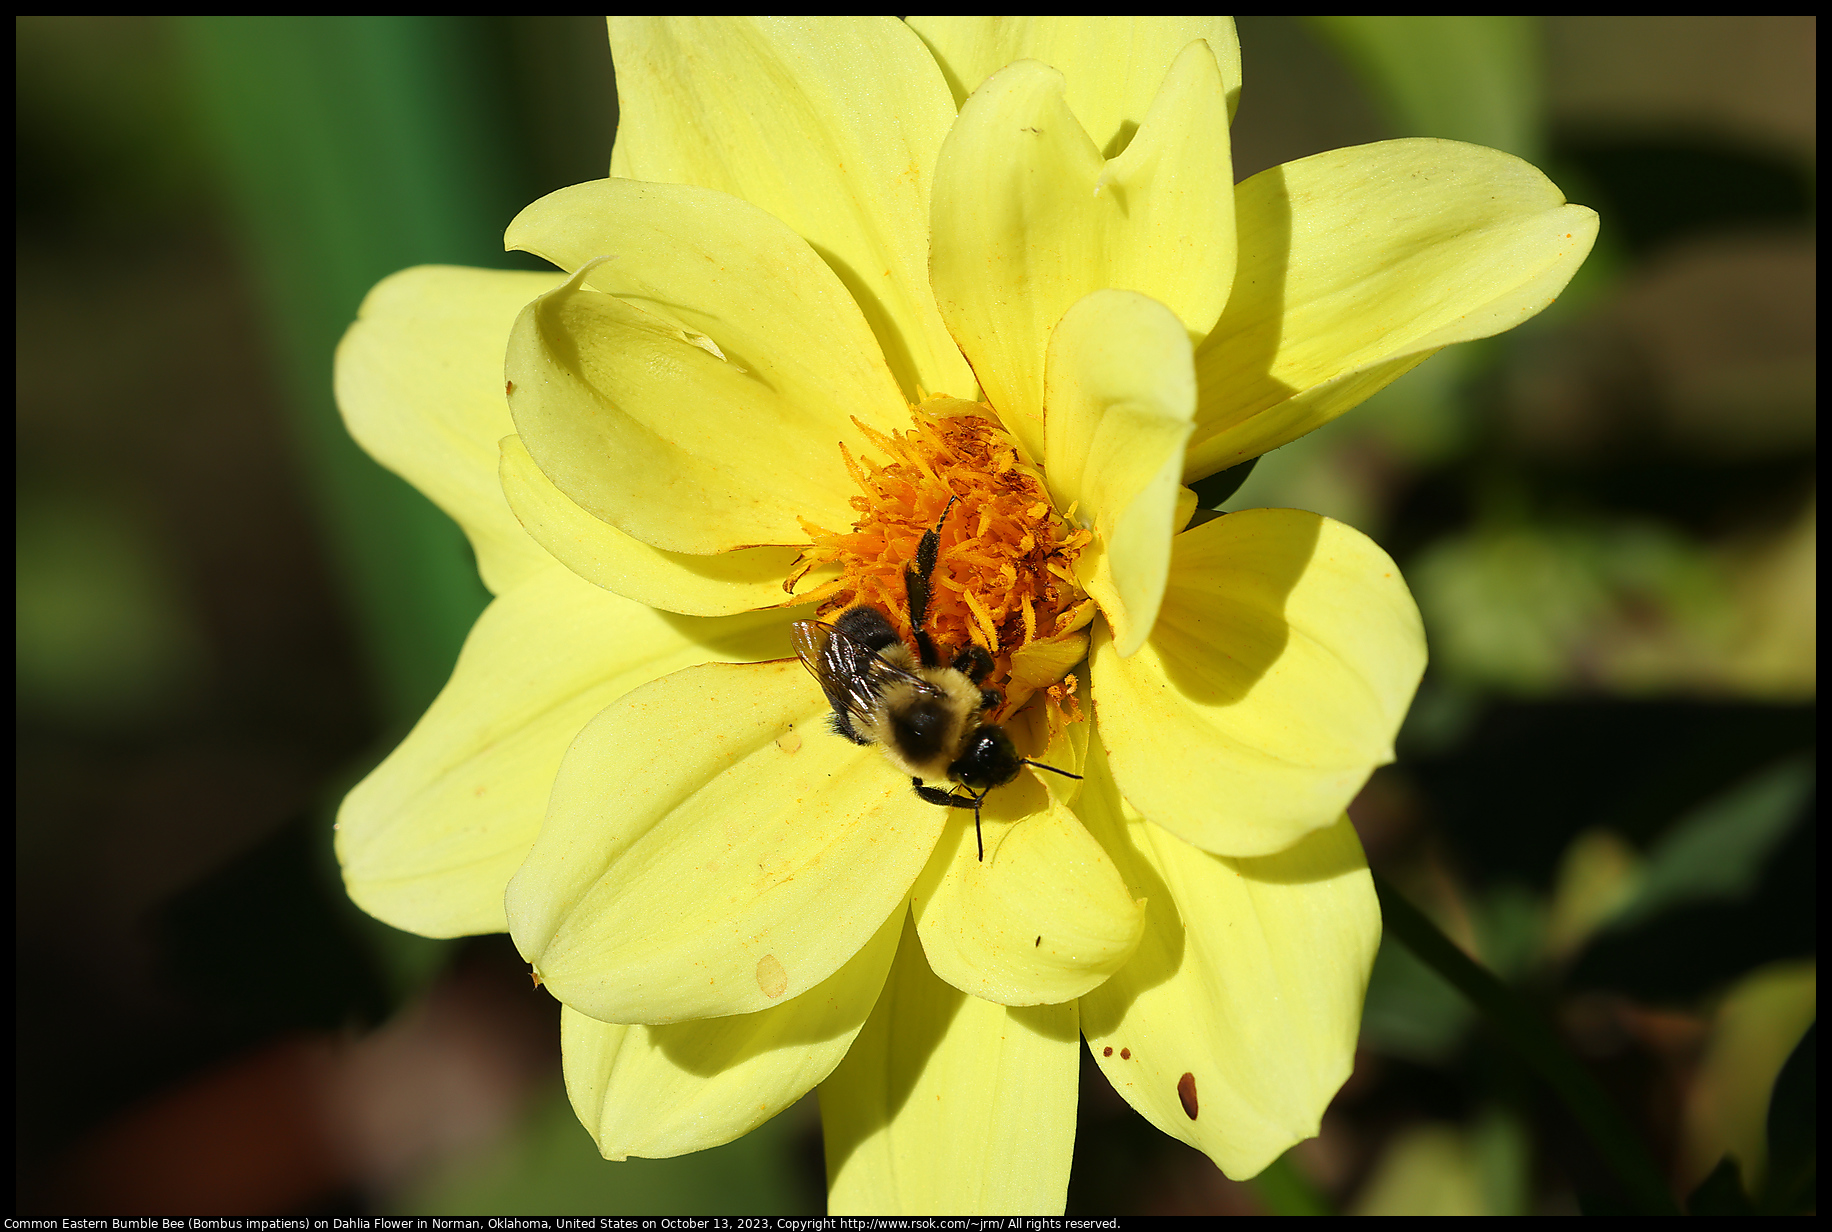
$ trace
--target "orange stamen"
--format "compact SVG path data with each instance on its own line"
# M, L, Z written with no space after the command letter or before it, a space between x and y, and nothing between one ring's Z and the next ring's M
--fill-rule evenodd
M855 456L842 444L842 458L862 493L849 502L860 517L849 530L837 532L802 521L811 543L791 569L788 586L821 564L836 564L841 575L803 598L818 599L823 619L863 603L884 612L907 642L914 644L904 570L913 561L923 534L934 529L951 499L960 498L942 527L926 628L945 661L971 641L986 647L995 665L986 687L1003 688L1009 680L1011 655L1026 643L1056 634L1085 596L1075 576L1074 560L1092 536L1055 513L1042 479L1019 462L1016 447L987 407L979 413L939 415L914 407L912 430L885 434L854 421L885 462Z

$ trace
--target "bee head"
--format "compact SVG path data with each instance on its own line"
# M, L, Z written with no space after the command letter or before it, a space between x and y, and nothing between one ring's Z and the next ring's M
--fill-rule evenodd
M965 743L958 758L948 769L949 777L971 791L981 794L1008 783L1016 777L1022 762L1010 738L998 725L985 725L974 730Z

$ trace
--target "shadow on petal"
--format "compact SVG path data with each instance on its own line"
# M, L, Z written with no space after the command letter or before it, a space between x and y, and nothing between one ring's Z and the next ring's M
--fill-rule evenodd
M1089 746L1082 791L1074 804L1074 812L1114 862L1133 897L1145 901L1143 938L1124 968L1135 994L1172 978L1183 964L1186 938L1182 916L1168 883L1160 875L1154 859L1138 845L1144 831L1136 813L1127 808L1111 774L1097 731Z
M1165 597L1150 639L1159 654L1165 676L1187 698L1201 705L1224 706L1240 702L1283 655L1292 632L1285 615L1287 600L1307 572L1320 536L1321 521L1288 519L1269 528L1277 532L1254 543L1223 542L1224 517L1177 536Z
M1231 858L1218 856L1214 858L1234 868L1246 879L1259 883L1295 886L1329 882L1366 869L1366 859L1358 846L1344 843L1334 828L1327 828L1313 832L1284 851L1264 856Z

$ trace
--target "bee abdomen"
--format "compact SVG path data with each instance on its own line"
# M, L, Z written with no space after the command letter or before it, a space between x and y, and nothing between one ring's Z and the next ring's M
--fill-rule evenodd
M956 720L942 701L931 699L917 699L907 705L891 708L888 716L894 745L911 764L932 763L948 751Z

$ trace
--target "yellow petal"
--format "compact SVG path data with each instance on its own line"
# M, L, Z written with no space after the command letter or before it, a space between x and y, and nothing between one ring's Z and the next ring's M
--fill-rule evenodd
M825 1078L842 1059L880 996L907 913L901 902L873 938L837 972L811 990L783 1004L753 1013L655 1026L606 1025L569 1007L562 1007L562 1042L567 1090L573 1107L607 1159L671 1157L731 1142L790 1106Z
M350 897L365 911L396 927L431 937L504 931L503 890L533 845L563 753L591 717L631 688L691 663L776 656L787 650L787 630L777 614L708 621L657 613L590 585L552 563L495 600L474 625L446 687L402 743L344 799L337 818L336 849Z
M932 212L931 273L940 310L996 409L1033 458L1040 455L1045 352L1051 332L1070 306L1093 290L1117 288L1140 292L1165 304L1197 339L1207 334L1221 313L1234 272L1232 179L1222 74L1207 43L1195 42L1176 57L1130 145L1108 162L1069 109L1063 74L1037 60L1018 61L998 71L968 99L940 154Z
M1192 489L1185 486L1179 489L1173 514L1172 524L1176 531L1181 531L1188 526L1198 504L1198 494Z
M1123 818L1091 806L1106 794L1084 789L1084 818L1119 864L1133 890L1149 900L1145 936L1130 963L1080 1002L1089 1050L1116 1090L1156 1127L1204 1152L1231 1178L1252 1177L1295 1142L1316 1135L1321 1115L1351 1071L1364 993L1381 932L1378 904L1357 837L1346 817L1278 855L1232 860L1196 850L1127 808Z
M583 511L546 478L515 435L502 440L501 486L517 518L532 538L569 569L586 580L644 605L690 615L717 616L790 605L798 601L783 591L783 581L800 550L790 547L756 547L709 556L667 552L643 543ZM813 588L833 571L811 571L803 580L803 591Z
M1046 373L1045 470L1059 509L1077 505L1080 520L1096 529L1096 537L1076 565L1087 589L1107 617L1120 655L1131 655L1149 634L1162 597L1182 488L1183 452L1194 422L1196 388L1188 336L1177 318L1161 304L1137 293L1107 290L1091 293L1067 312L1051 338Z
M348 430L369 454L422 491L463 528L473 548L484 583L497 595L550 564L509 514L496 478L496 441L512 428L504 385L503 360L511 328L523 307L558 284L557 275L427 266L399 272L373 287L337 349L334 391Z
M507 241L579 271L572 280L528 307L516 323L509 345L510 408L524 445L557 487L588 512L655 547L692 554L806 541L797 514L831 526L850 523L853 486L838 458L838 442L866 447L853 416L883 430L907 426L908 409L859 310L834 274L799 237L763 211L734 198L694 187L605 180L561 190L528 207L511 226Z
M1070 107L1104 155L1116 153L1139 127L1172 62L1193 40L1207 39L1223 74L1229 117L1234 114L1241 82L1240 52L1233 19L1226 17L1182 16L1053 17L1049 16L910 16L908 23L936 55L958 106L994 72L1015 60L1034 59L1050 65L1065 74Z
M1392 759L1392 742L1422 674L1426 650L1418 611L1393 561L1371 540L1341 523L1296 510L1256 509L1227 515L1177 536L1163 604L1151 637L1136 655L1122 660L1110 638L1097 631L1092 661L1094 703L1115 776L1128 801L1153 821L1204 850L1235 855L1269 855L1336 821L1374 767Z
M763 1010L820 984L862 948L911 887L945 822L946 812L920 801L882 755L823 730L827 702L797 660L690 668L633 691L594 719L567 751L537 843L508 888L507 909L515 942L559 999L604 1022L661 1023Z
M927 240L930 183L937 153L956 112L952 98L929 56L909 30L892 18L690 18L611 17L609 24L621 108L611 174L638 180L699 185L737 196L769 211L813 245L860 303L909 402L938 391L973 399L977 385L936 311L928 283Z
M1144 906L1134 902L1112 863L1067 807L1052 802L1038 776L1026 771L1017 781L993 793L982 810L986 858L980 860L969 810L953 810L954 822L917 883L912 906L929 967L943 980L976 997L1010 1006L1067 1002L1098 985L1123 964L1138 942Z
M1455 141L1407 139L1327 152L1268 170L1237 186L1240 265L1233 295L1219 324L1196 352L1201 405L1184 475L1193 481L1289 442L1359 403L1443 346L1500 333L1535 315L1555 299L1589 252L1598 228L1594 211L1565 203L1562 193L1538 170L1511 155Z
M1032 691L1046 687L1060 680L1086 656L1089 640L1087 635L1080 631L1068 631L1054 636L1025 643L1011 655L1013 685Z
M1010 1008L965 995L937 978L928 968L913 925L905 929L884 993L844 1061L819 1089L829 1188L829 1214L1060 1215L1064 1208L1074 1137L1079 1049L1075 1004Z
M1050 333L1077 298L1105 287L1135 290L1166 304L1195 338L1207 334L1221 312L1233 274L1233 193L1220 74L1206 43L1196 41L1177 58L1139 133L1117 159L1103 159L1064 102L1064 76L1037 60L1021 60L994 74L963 107L938 162L929 265L941 311L1001 417L1034 458L1041 445L1042 377Z

